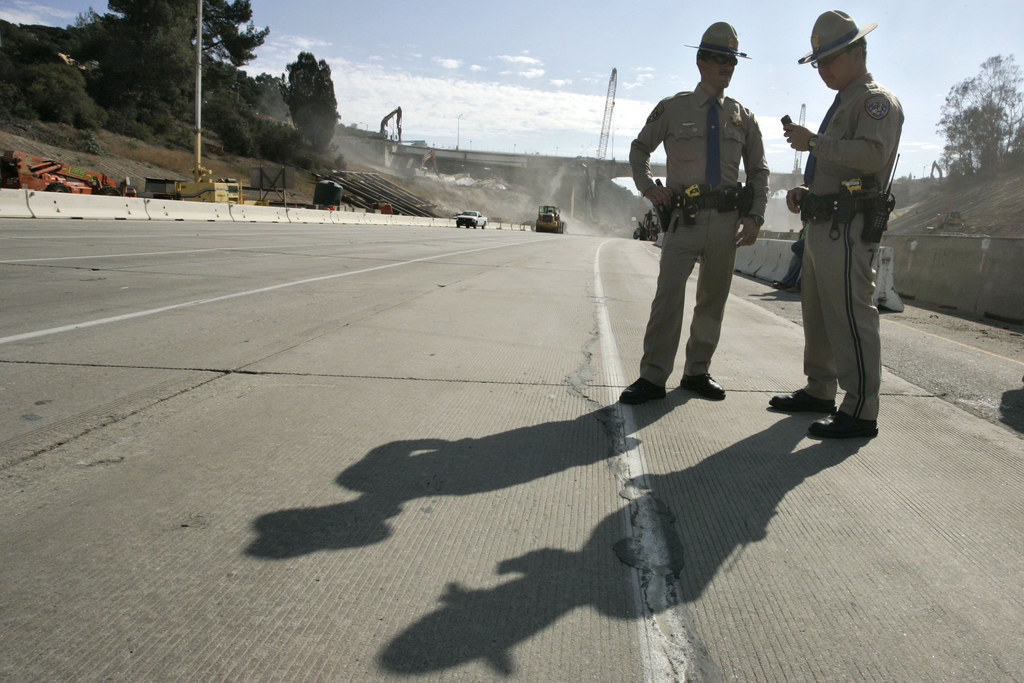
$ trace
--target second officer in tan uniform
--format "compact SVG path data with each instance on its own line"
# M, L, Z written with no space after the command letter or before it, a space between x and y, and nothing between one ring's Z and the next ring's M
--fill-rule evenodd
M672 372L682 332L686 282L696 262L700 261L695 304L681 386L716 401L725 398L725 390L709 375L710 362L719 340L724 311L732 281L737 247L755 243L767 204L769 171L765 158L761 130L751 112L723 93L729 85L739 58L747 55L738 51L738 36L732 26L721 21L706 29L695 58L701 81L692 92L682 92L659 103L632 144L629 159L637 189L657 206L676 205L669 225L663 225L664 236L657 287L645 336L639 379L622 392L620 401L631 405L665 397L666 382ZM667 187L658 186L651 176L650 154L663 143L667 159ZM746 199L738 198L737 187L741 160L747 177Z
M811 424L809 434L824 438L876 437L881 375L879 316L872 300L875 286L872 262L893 204L887 185L894 168L905 115L897 98L873 79L866 66L867 43L864 36L878 25L873 23L860 27L847 13L832 9L819 16L811 32L812 52L797 61L812 64L827 87L838 92L817 133L789 122L783 129L793 149L810 152L803 184L787 192L787 205L807 222L802 282L802 310L805 341L804 362L807 385L792 394L772 397L770 406L786 412L835 413ZM837 412L835 402L838 387L846 392Z

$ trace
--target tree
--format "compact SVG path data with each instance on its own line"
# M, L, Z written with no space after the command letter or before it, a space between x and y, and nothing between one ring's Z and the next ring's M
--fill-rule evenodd
M298 56L297 61L287 66L288 76L284 94L292 119L296 126L318 152L325 152L333 136L338 120L337 104L330 68L324 60L317 61L313 53L301 52Z
M269 32L269 27L258 31L251 22L252 12L250 0L236 0L230 4L225 0L204 0L203 22L204 46L204 55L219 61L229 62L237 68L255 59L255 49L262 45ZM239 30L239 26L248 22L244 32Z
M196 0L108 0L109 15L85 15L74 29L82 36L83 56L96 58L101 66L94 97L107 109L118 114L110 120L120 133L139 134L145 129L168 130L178 122L191 120L194 107L195 72ZM252 10L249 0L203 0L203 33L204 75L220 76L219 65L234 70L254 58L254 52L263 42L270 29L256 30L251 23Z
M286 87L285 76L275 77L265 73L260 73L254 80L256 96L251 103L258 112L267 116L280 120L286 120L290 114L287 104L284 99L284 94Z
M174 120L189 120L194 80L194 52L191 46L196 14L188 12L184 0L109 0L108 7L114 14L102 15L101 74L94 96L106 109L117 113L111 118L117 132L144 137L143 131L163 130L173 125ZM93 39L101 39L100 32Z
M980 74L954 85L946 98L938 128L946 139L942 162L952 173L990 175L1011 166L1020 164L1024 157L1024 94L1020 91L1024 78L1012 55L991 57L982 64Z

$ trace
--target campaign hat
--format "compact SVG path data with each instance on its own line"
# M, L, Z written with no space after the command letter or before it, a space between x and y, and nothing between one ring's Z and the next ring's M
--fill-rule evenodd
M830 10L821 14L815 22L811 36L812 51L798 60L799 65L816 61L839 51L858 40L877 27L878 23L870 23L859 27L850 15L840 10Z
M746 53L738 52L739 40L738 35L734 27L725 22L718 22L711 25L704 33L699 46L685 45L688 47L750 59Z

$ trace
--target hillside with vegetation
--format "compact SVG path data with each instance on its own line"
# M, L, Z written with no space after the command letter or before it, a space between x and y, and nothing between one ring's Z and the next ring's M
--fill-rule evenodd
M186 6L178 0L108 0L109 12L101 15L91 10L67 28L13 24L0 20L0 119L64 125L98 140L105 133L172 150L193 150L196 120L195 110L196 22L195 5ZM301 51L283 76L249 76L240 68L252 60L270 31L253 26L250 0L204 0L202 31L202 131L224 154L253 158L307 170L338 163L328 148L339 119L330 68L310 54Z

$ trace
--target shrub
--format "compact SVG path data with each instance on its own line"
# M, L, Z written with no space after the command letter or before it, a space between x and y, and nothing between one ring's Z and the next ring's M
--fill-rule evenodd
M42 120L68 124L81 129L97 129L105 123L106 117L105 113L85 91L85 79L76 68L59 64L39 64L25 68L24 78L26 85L23 91L26 104L34 110Z

